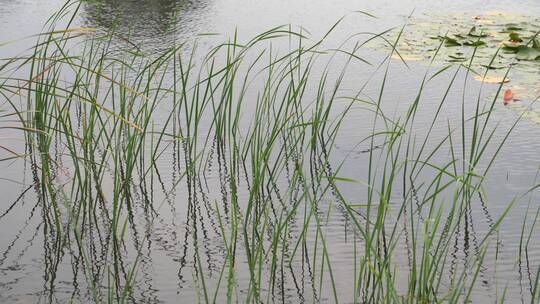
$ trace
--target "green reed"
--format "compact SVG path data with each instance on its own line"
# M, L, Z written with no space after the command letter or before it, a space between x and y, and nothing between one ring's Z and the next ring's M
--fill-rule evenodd
M479 243L478 253L467 258L462 268L450 263L452 247L470 207L482 193L484 181L493 162L517 123L501 132L491 118L502 84L495 97L486 103L479 93L473 113L467 113L465 92L462 99L461 120L455 125L446 118L442 109L464 72L463 92L472 71L465 65L456 67L424 134L415 133L416 119L427 86L440 75L453 71L451 67L427 71L404 115L389 116L384 110L391 55L398 54L397 41L387 42L391 52L374 70L383 76L375 99L366 98L364 92L371 78L360 84L355 92L342 90L352 64L374 67L360 52L372 39L385 39L383 34L370 34L367 40L352 44L355 34L337 49L324 46L339 22L320 40L309 39L303 30L295 31L289 26L274 27L243 43L235 33L229 41L202 52L197 44L176 44L157 54L146 54L131 43L117 45L118 33L72 26L72 16L66 26L58 29L59 20L78 10L79 2L68 2L61 12L52 17L31 52L8 60L1 68L0 91L25 138L28 152L16 156L32 164L47 237L54 241L52 276L60 261L70 255L77 256L89 292L85 297L95 302L138 302L137 278L145 262L145 245L164 205L186 204L194 254L192 279L200 302L273 302L286 293L284 268L293 272L297 262L307 265L312 271L312 301L368 303L421 303L442 302L461 303L470 301L487 253L493 249L491 241L516 200L512 201ZM371 120L357 123L367 134L361 142L369 144L365 182L340 175L343 166L355 165L352 159L335 160L336 146L352 108L371 113ZM353 256L352 295L339 291L327 231L330 216L338 211L353 224ZM219 277L208 277L199 228L205 220L215 222L223 249ZM205 172L217 156L227 170L224 203L204 201ZM179 172L168 185L163 180L162 158L170 153ZM341 191L349 186L365 189L367 195L353 202ZM399 247L409 254L406 269L398 269ZM432 131L438 125L447 126L444 138L434 138ZM105 257L105 265L95 265L96 253ZM144 229L138 221L140 214L149 219ZM495 131L504 133L502 141L494 142ZM531 296L533 303L538 299L536 284ZM435 159L440 154L448 155L443 163ZM406 282L398 279L399 272L405 272ZM183 196L179 199L172 194L178 190ZM537 214L526 244L530 241ZM210 214L204 219L201 209Z

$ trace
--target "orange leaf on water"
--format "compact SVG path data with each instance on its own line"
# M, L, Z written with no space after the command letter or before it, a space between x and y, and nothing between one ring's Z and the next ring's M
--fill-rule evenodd
M514 94L511 89L506 89L504 92L504 100L509 101L513 99L514 99Z
M504 93L503 99L505 104L506 104L513 100L514 95L513 94L512 90L510 89L506 89Z

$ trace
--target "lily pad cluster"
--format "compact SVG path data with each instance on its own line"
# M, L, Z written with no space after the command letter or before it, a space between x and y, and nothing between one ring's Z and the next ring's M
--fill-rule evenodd
M468 13L434 13L410 18L402 33L398 30L387 34L387 41L394 41L400 36L396 49L399 54L393 58L406 61L410 60L432 62L436 65L443 65L459 63L467 66L478 74L475 80L491 83L503 83L504 87L516 86L520 87L516 94L522 104L527 104L538 99L540 79L540 16L531 16L522 14L490 11L479 15ZM386 47L390 49L389 45L377 45L377 48ZM488 69L488 75L484 77L485 70ZM509 67L511 73L505 75ZM529 112L528 116L537 117ZM531 120L538 122L536 118Z
M519 60L540 60L540 42L536 36L523 38L516 32L509 33L510 40L503 42L504 46L503 49L507 52L516 54L516 58Z
M397 46L398 51L403 55L414 58L421 56L425 59L430 59L434 52L442 42L442 47L438 55L439 61L454 62L464 62L470 59L473 52L475 53L475 61L479 65L493 69L503 69L517 64L521 61L535 61L540 60L540 18L517 14L498 12L487 12L481 15L463 14L430 14L417 18L412 17L406 26ZM538 70L536 61L534 65L520 64L520 67ZM397 38L397 32L387 34L389 40ZM502 50L495 55L498 49Z
M463 46L473 46L477 47L481 46L486 45L486 42L481 39L490 36L486 33L482 32L478 32L476 26L473 26L467 34L456 34L449 36L448 35L444 36L437 36L436 38L443 40L446 47Z

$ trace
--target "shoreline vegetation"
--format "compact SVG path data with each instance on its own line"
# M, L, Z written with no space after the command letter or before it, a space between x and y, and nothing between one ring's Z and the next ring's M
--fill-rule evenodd
M192 292L191 302L259 302L402 303L471 303L483 267L498 270L499 230L510 210L519 202L526 201L539 187L538 181L531 181L530 191L515 196L478 239L474 252L458 263L453 250L473 204L484 204L487 197L483 186L496 159L523 115L504 130L492 116L505 84L498 83L494 96L486 100L479 90L472 101L463 91L458 121L448 121L444 108L455 87L471 90L468 85L476 76L485 79L491 69L473 71L474 53L466 60L428 70L402 114L384 111L388 75L393 58L403 58L396 47L404 28L398 30L397 41L388 40L383 33L352 35L338 48L326 48L325 44L340 20L319 41L308 37L305 31L287 26L275 27L243 42L235 36L201 55L196 45L173 45L158 54L145 55L136 44L113 29L106 33L72 25L81 2L70 1L50 19L31 50L13 58L3 58L0 68L0 131L24 137L24 152L0 143L4 162L23 163L32 180L21 198L35 191L36 202L31 217L38 217L44 245L44 301L114 303L139 302L145 291L138 287L144 268L151 264L149 242L155 242L156 224L177 216L176 209L186 209L186 237L173 230L173 246L184 248L184 255L177 258L178 277ZM360 151L366 160L361 180L342 175L343 167L357 166L359 161L335 151L352 108L370 118L356 123L366 134L360 142L368 148ZM348 274L337 273L332 254L333 240L327 237L330 216L337 211L347 220L350 241L344 245L351 254ZM359 84L355 91L341 89L352 64L373 68L378 76L376 98L368 98L364 92L372 79ZM449 76L425 128L418 132L417 115L423 106L425 87L443 75ZM523 223L519 252L514 253L516 263L525 257L539 213L529 201L531 225ZM359 54L372 40L385 44L391 50L382 62L374 63ZM540 301L538 288L539 268L533 270L531 286L525 298L532 303ZM506 281L493 286L495 302L513 302L506 297ZM57 294L58 279L77 282L68 293ZM203 242L209 233L220 250L210 254ZM2 205L0 222L18 207L19 199L9 206ZM359 188L364 195L353 200L343 189ZM433 54L433 62L447 40L443 39ZM444 136L434 136L434 130L443 126ZM112 44L114 39L124 41L123 48ZM209 181L207 174L218 174L218 179Z

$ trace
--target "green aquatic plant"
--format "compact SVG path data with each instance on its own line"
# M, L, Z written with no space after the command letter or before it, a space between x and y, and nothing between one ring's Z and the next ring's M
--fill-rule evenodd
M489 11L480 14L460 13L440 13L417 17L410 17L402 39L396 48L402 55L400 59L420 61L430 61L435 51L437 54L435 64L440 67L459 63L467 66L473 72L476 80L486 83L509 83L508 88L513 90L531 114L529 117L533 117L539 111L533 106L539 94L536 83L537 73L540 63L540 44L538 38L538 27L540 20L534 17L521 14ZM502 76L507 68L512 68L507 78ZM481 74L484 69L492 70L487 76ZM394 32L385 34L390 38L398 35ZM442 40L443 48L437 48ZM382 44L372 44L381 48ZM474 56L474 60L469 59Z
M151 244L160 243L159 226L170 219L171 246L184 248L184 254L170 263L178 268L179 288L191 287L191 300L202 302L273 302L291 295L287 286L307 267L310 273L302 282L311 285L299 297L306 302L400 303L471 302L483 267L492 261L486 257L498 254L497 233L518 198L508 202L477 243L477 250L458 265L453 250L477 197L484 195L484 183L497 156L520 119L506 129L499 128L492 117L503 83L499 83L493 98L485 102L479 90L471 108L465 93L474 72L486 78L491 69L472 69L482 45L470 42L473 53L464 65L436 67L448 39L440 40L413 97L398 114L389 114L386 96L393 58L403 58L399 47L408 27L401 28L395 40L388 40L383 33L350 36L338 49L325 45L340 20L320 39L309 38L305 30L282 25L243 41L235 32L229 40L204 50L196 43L178 43L150 56L122 38L119 43L114 28L109 32L75 28L71 19L59 29L60 20L78 9L79 2L70 2L54 17L29 53L10 59L0 72L0 91L24 132L27 152L22 161L29 162L44 227L46 296L48 301L61 297L55 287L58 273L68 259L73 259L74 279L83 291L66 295L65 301L122 303L144 301L145 271L152 267ZM350 274L337 274L331 230L335 214L350 222ZM428 88L443 75L451 77L431 113L422 113ZM352 153L340 154L339 146L350 119L363 132ZM361 49L380 40L390 51L383 61L376 64L363 57ZM449 98L457 86L463 92L457 120L444 116ZM354 66L373 69L373 75L349 89L345 84ZM362 180L344 176L345 167L365 164ZM177 208L185 208L185 229L176 226ZM482 31L470 29L467 40L485 38ZM366 94L367 86L379 75L375 94ZM221 248L218 252L208 252L208 237ZM419 115L426 115L428 124L418 131ZM224 177L214 182L206 175L213 170ZM361 122L351 114L356 111L368 115ZM343 293L340 277L351 279ZM443 136L435 136L435 129L442 124ZM360 190L361 195L346 193L350 188ZM352 159L353 152L364 156L361 160ZM535 284L530 299L538 298ZM498 58L497 51L488 66ZM182 230L185 238L176 239Z

